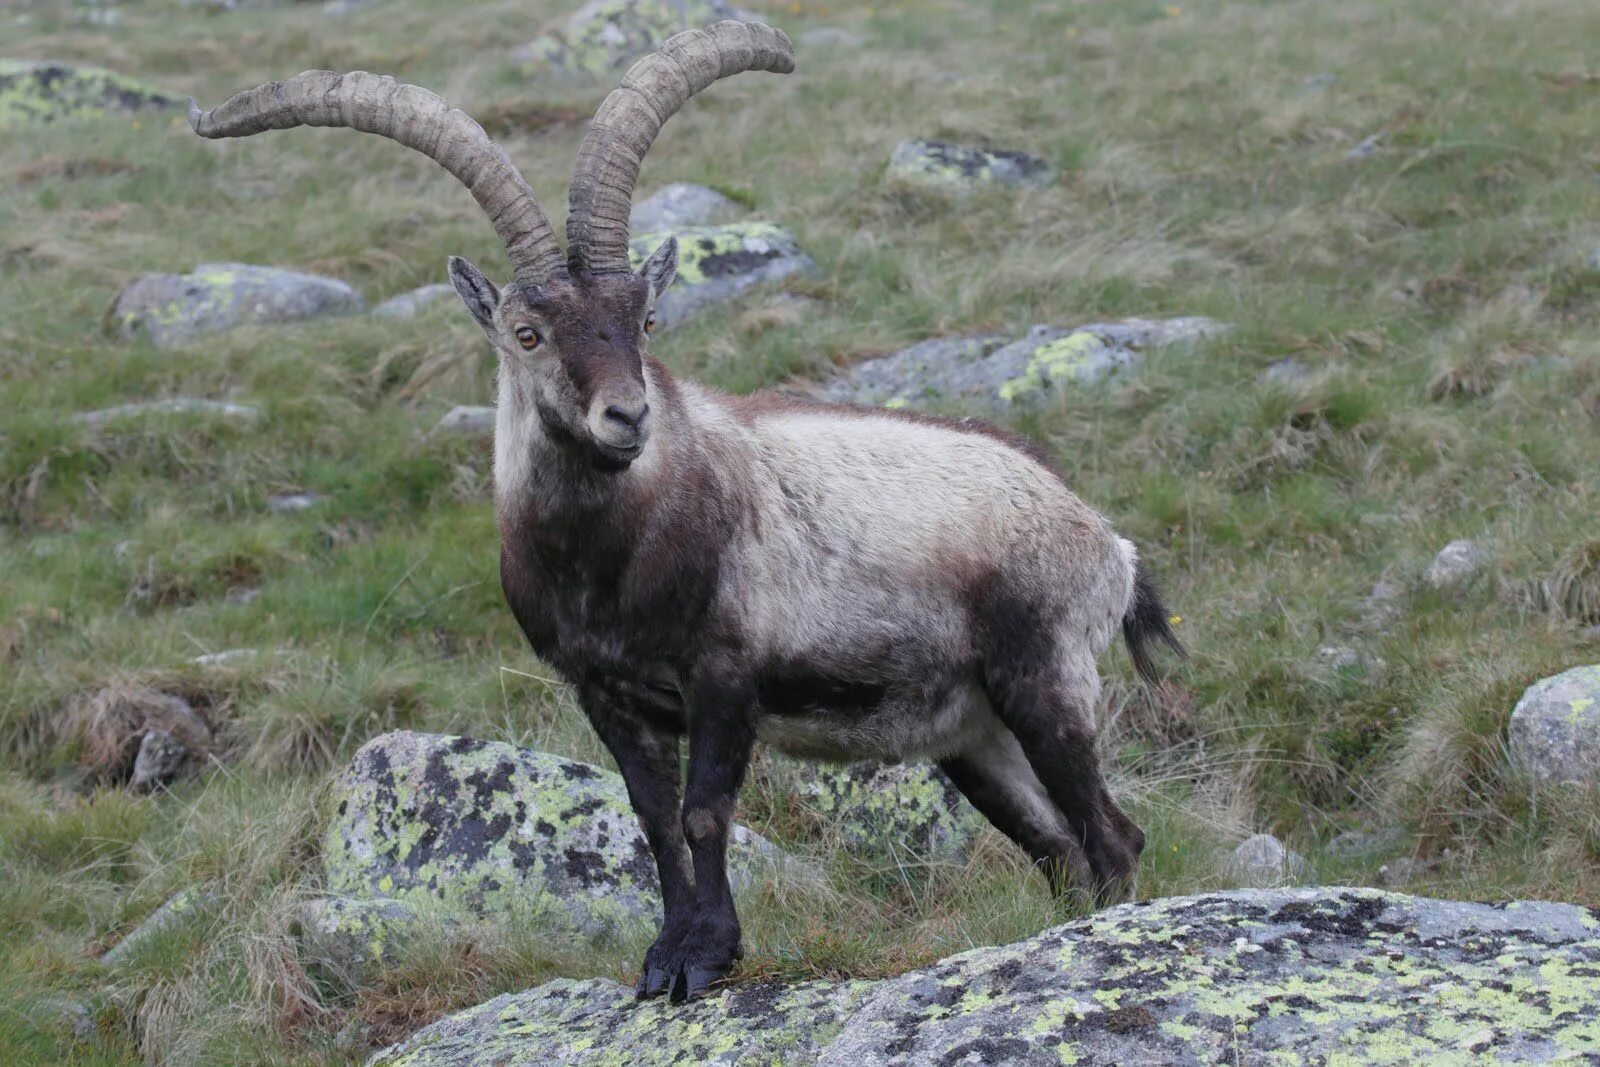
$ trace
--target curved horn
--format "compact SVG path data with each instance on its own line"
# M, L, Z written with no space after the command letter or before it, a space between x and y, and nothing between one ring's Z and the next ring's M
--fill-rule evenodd
M573 273L615 273L628 270L629 219L632 196L643 159L664 123L694 94L719 79L752 69L786 74L794 69L793 47L785 33L762 24L725 20L702 30L685 31L669 39L660 50L636 63L601 105L581 145L569 191L568 264Z
M243 137L269 130L306 126L346 127L387 137L430 157L468 187L502 239L521 283L539 285L565 269L556 234L529 186L501 148L492 141L474 119L423 88L364 72L307 71L281 82L272 82L237 94L218 107L204 112L191 99L188 118L195 132L206 138Z

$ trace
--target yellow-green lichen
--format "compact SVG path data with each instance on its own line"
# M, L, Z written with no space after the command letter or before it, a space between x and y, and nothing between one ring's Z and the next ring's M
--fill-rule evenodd
M1033 352L1023 373L1001 384L999 394L1004 401L1013 402L1025 396L1040 392L1056 382L1086 376L1095 365L1095 357L1104 352L1106 347L1096 334L1086 331L1079 331L1042 345Z
M747 221L719 225L689 227L643 234L633 240L630 246L630 263L635 270L669 237L676 236L678 244L677 284L697 285L718 277L748 272L763 261L801 254L794 238L789 232L769 222Z
M733 15L728 5L712 0L602 0L590 3L574 14L562 30L540 37L516 53L530 74L553 68L565 74L599 78L608 75L663 43L669 37L683 30L699 27Z
M0 130L30 124L102 116L113 111L133 111L154 108L176 107L182 102L179 98L112 71L94 67L73 67L57 63L34 63L12 60L0 60Z

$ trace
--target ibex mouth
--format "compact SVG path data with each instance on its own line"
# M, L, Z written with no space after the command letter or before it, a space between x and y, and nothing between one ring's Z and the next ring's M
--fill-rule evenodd
M602 469L618 471L627 469L644 451L644 442L640 441L628 446L617 446L603 442L595 441L596 446L602 461L600 465Z

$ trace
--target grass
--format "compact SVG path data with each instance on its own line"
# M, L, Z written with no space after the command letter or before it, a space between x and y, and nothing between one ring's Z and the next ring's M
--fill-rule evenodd
M803 54L799 76L720 84L672 121L646 167L645 186L699 180L795 230L822 270L796 289L823 302L802 316L763 295L665 334L656 347L677 370L738 391L780 385L933 335L1138 315L1209 314L1236 327L1195 354L1156 354L1138 374L1010 418L1057 455L1075 487L1137 541L1166 586L1195 661L1152 701L1134 694L1125 656L1107 656L1106 751L1150 841L1140 891L1153 896L1227 886L1228 848L1253 830L1278 832L1328 881L1370 883L1398 855L1428 860L1408 888L1456 898L1544 897L1600 905L1600 825L1593 800L1538 793L1506 757L1506 721L1527 683L1600 655L1600 466L1600 186L1592 137L1600 11L1582 0L978 4L917 0L853 7L750 1L788 30L839 24L862 35L864 47ZM437 279L452 252L502 273L493 235L465 193L420 156L346 131L300 131L237 142L202 143L174 119L150 116L7 131L0 144L0 1042L12 1062L340 1063L445 1011L558 975L628 977L644 942L556 946L523 929L469 944L428 937L376 984L331 996L298 966L285 925L295 900L315 891L319 785L368 736L395 727L464 732L606 761L571 700L531 658L499 596L487 449L427 431L451 404L487 401L492 367L468 316L442 305L407 323L360 317L215 335L176 352L111 339L101 318L119 287L138 274L233 259L333 273L376 300ZM234 90L313 66L377 70L434 87L494 123L559 223L565 176L601 87L529 81L508 55L563 8L554 0L489 0L464 12L439 0L389 0L329 19L314 4L206 16L173 0L147 0L112 31L83 25L67 5L15 4L2 15L7 56L94 61L213 104ZM979 944L1023 937L1070 914L992 832L963 869L833 850L759 782L743 798L743 818L824 867L825 887L760 890L745 902L746 974L882 976ZM880 171L896 143L914 135L1024 148L1063 168L1050 189L951 200L885 188ZM130 796L105 772L123 753L115 693L182 693L213 727L209 771L163 796ZM197 417L88 429L71 412L171 394L235 400L263 409L253 427ZM113 971L96 959L174 892L200 881L220 888L214 906ZM1456 598L1422 591L1415 581L1438 548L1463 536L1493 551L1489 578ZM1342 830L1387 826L1404 831L1389 851L1355 856L1328 846ZM1378 626L1366 598L1380 578L1402 590L1395 613ZM307 512L273 514L266 497L298 490L326 498ZM1291 356L1310 372L1302 381L1261 382L1266 367ZM1366 666L1333 667L1318 657L1327 644L1353 647ZM243 646L261 654L205 668L194 657ZM67 1001L88 1005L91 1032L75 1042Z

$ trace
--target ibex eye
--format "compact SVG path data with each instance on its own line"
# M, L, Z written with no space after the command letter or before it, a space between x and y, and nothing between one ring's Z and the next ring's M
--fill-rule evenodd
M526 350L533 350L540 344L541 340L539 333L531 327L525 325L517 328L515 334L522 347Z
M656 315L653 311L647 314L644 323L644 330L647 334L652 332L656 324Z

